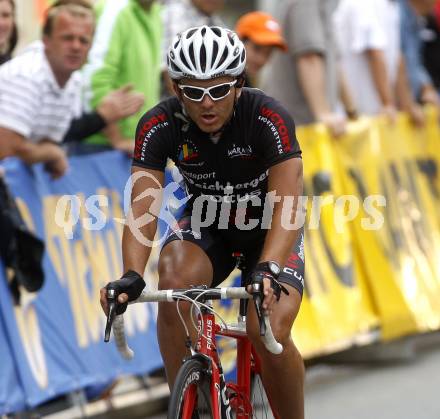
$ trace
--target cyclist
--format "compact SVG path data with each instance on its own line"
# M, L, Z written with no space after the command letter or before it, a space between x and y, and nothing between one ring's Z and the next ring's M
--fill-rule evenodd
M274 335L285 348L280 355L269 354L260 341L258 322L252 303L248 307L247 326L249 335L262 361L262 380L281 418L303 418L303 391L304 369L303 361L291 338L291 330L301 302L304 270L302 230L291 227L296 214L297 197L302 194L302 161L293 121L282 106L259 90L242 87L246 56L243 44L234 32L220 27L201 26L184 31L173 40L168 53L168 68L176 96L158 104L143 116L138 125L132 171L137 180L133 184L131 203L131 222L124 227L122 246L124 274L120 280L111 283L118 291L119 312L124 312L127 301L137 298L145 285L142 277L151 249L138 233L152 242L156 231L156 222L144 223L139 221L158 214L157 193L163 183L167 158L172 159L181 173L190 198L180 219L165 241L159 257L159 289L182 288L197 285L216 286L226 278L234 267L233 252L241 252L245 258L246 268L243 273L248 284L264 277L264 293L263 308L269 312ZM173 303L160 303L157 323L159 343L170 388L185 355L185 335ZM101 305L107 313L106 287L101 292ZM213 207L217 209L210 225L206 222ZM280 298L280 282L289 293ZM189 318L189 305L184 315Z

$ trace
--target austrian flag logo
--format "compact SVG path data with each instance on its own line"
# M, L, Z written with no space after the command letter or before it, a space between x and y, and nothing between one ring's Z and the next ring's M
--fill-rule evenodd
M192 160L198 157L199 155L197 148L191 141L188 141L183 144L180 147L179 157L179 161L183 162L181 161L187 162Z

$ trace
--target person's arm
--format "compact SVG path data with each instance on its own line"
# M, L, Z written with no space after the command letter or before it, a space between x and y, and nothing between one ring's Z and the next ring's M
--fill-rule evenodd
M103 131L106 136L109 140L111 146L117 150L120 150L132 156L134 148L134 143L131 139L127 139L123 136L119 127L117 124L108 124Z
M413 95L416 99L423 103L431 103L437 105L439 104L438 95L432 85L432 81L422 61L421 43L419 33L421 29L418 19L419 12L412 7L416 4L408 4L402 1L401 8L401 48L404 55L407 71L407 75Z
M434 86L430 83L428 84L422 85L420 93L420 101L424 104L431 104L436 106L440 106L440 98Z
M346 114L349 119L357 119L358 115L355 103L348 83L346 77L345 73L341 65L339 65L338 68L339 93L340 98L344 107Z
M159 185L162 186L164 181L164 173L161 171L143 168L134 166L132 170L132 179L138 175L142 175L133 183L131 198L131 209L127 218L127 223L124 227L122 242L123 271L133 270L142 276L144 272L151 250L151 243L153 242L157 227L157 217L160 211L162 199L162 191ZM140 199L138 198L143 194L147 195Z
M136 179L133 183L132 188L130 209L124 227L122 241L122 248L123 270L124 274L134 270L139 277L143 276L151 251L152 244L156 233L157 225L157 218L160 212L162 200L162 187L164 180L164 172L160 171L133 166L132 171L132 180ZM106 315L108 312L107 291L105 287L100 290L100 303ZM125 304L128 300L128 294L122 292L118 297L118 304Z
M292 158L272 166L269 170L268 187L268 191L274 191L277 197L281 198L281 202L275 202L273 210L271 228L268 230L262 252L260 256L260 261L276 261L280 266L284 266L295 242L299 234L299 230L286 228L289 224L293 224L297 215L303 209L298 207L298 198L302 195L303 189L303 167L301 158ZM285 201L285 197L294 197L292 210L288 215L284 214L284 220L282 219L283 211L283 206L286 205Z
M22 145L24 139L22 136L2 127L0 127L0 160L8 157L15 156Z
M382 113L389 117L391 120L395 120L396 112L395 105L388 73L385 62L385 58L384 51L379 49L366 49L366 54L373 82L382 106Z
M64 143L77 141L81 141L86 138L100 131L105 128L106 122L102 116L96 111L86 113L82 114L79 118L72 120L71 124L68 130L63 139Z
M333 113L326 97L325 64L322 55L315 53L302 53L296 59L296 65L298 70L298 74L301 87L306 100L317 122L322 122L328 127L335 136L341 135L345 130L345 120L340 116Z
M38 143L34 143L28 140L21 135L13 131L3 127L0 127L0 137L3 149L3 144L7 145L9 156L19 157L28 164L32 164L42 162L48 162L59 157L61 149L59 146L50 141L43 141Z
M122 119L137 113L142 107L144 103L144 98L142 94L132 91L132 85L128 84L107 94L100 103L95 111L85 113L80 117L72 121L70 127L63 140L64 142L79 141L104 129L108 124L112 124Z
M423 110L419 104L415 100L411 91L407 75L405 63L402 53L399 58L398 71L396 83L396 94L397 102L402 110L409 114L413 122L417 126L421 126L425 123L425 118Z
M65 173L68 167L68 162L65 153L59 145L50 140L44 140L37 143L33 143L21 135L4 127L0 127L0 142L1 146L0 157L14 156L19 158L28 164L45 163L45 168L52 176L52 178L59 178ZM3 144L9 145L3 151Z
M319 120L321 115L331 113L331 109L326 97L325 74L325 66L323 58L320 54L314 53L306 53L300 55L297 59L297 65L301 86L306 99L316 119Z

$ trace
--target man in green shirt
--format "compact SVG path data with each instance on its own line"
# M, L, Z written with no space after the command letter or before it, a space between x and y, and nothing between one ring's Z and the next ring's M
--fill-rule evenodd
M159 101L160 89L161 55L162 23L160 13L160 6L156 0L99 0L96 9L98 20L93 46L89 54L89 60L84 69L87 86L87 99L92 109L96 108L100 102L110 91L129 83L133 84L133 89L144 96L144 105L138 113L109 126L101 133L88 138L85 143L99 145L105 145L125 151L131 154L133 150L133 140L137 124L142 115Z

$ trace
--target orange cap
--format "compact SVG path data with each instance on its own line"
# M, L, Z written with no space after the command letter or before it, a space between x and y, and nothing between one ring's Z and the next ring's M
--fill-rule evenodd
M270 45L278 47L284 51L287 51L287 45L282 35L279 23L270 15L266 13L258 11L252 12L243 15L238 21L235 30L241 39L247 38L256 44L261 45Z

